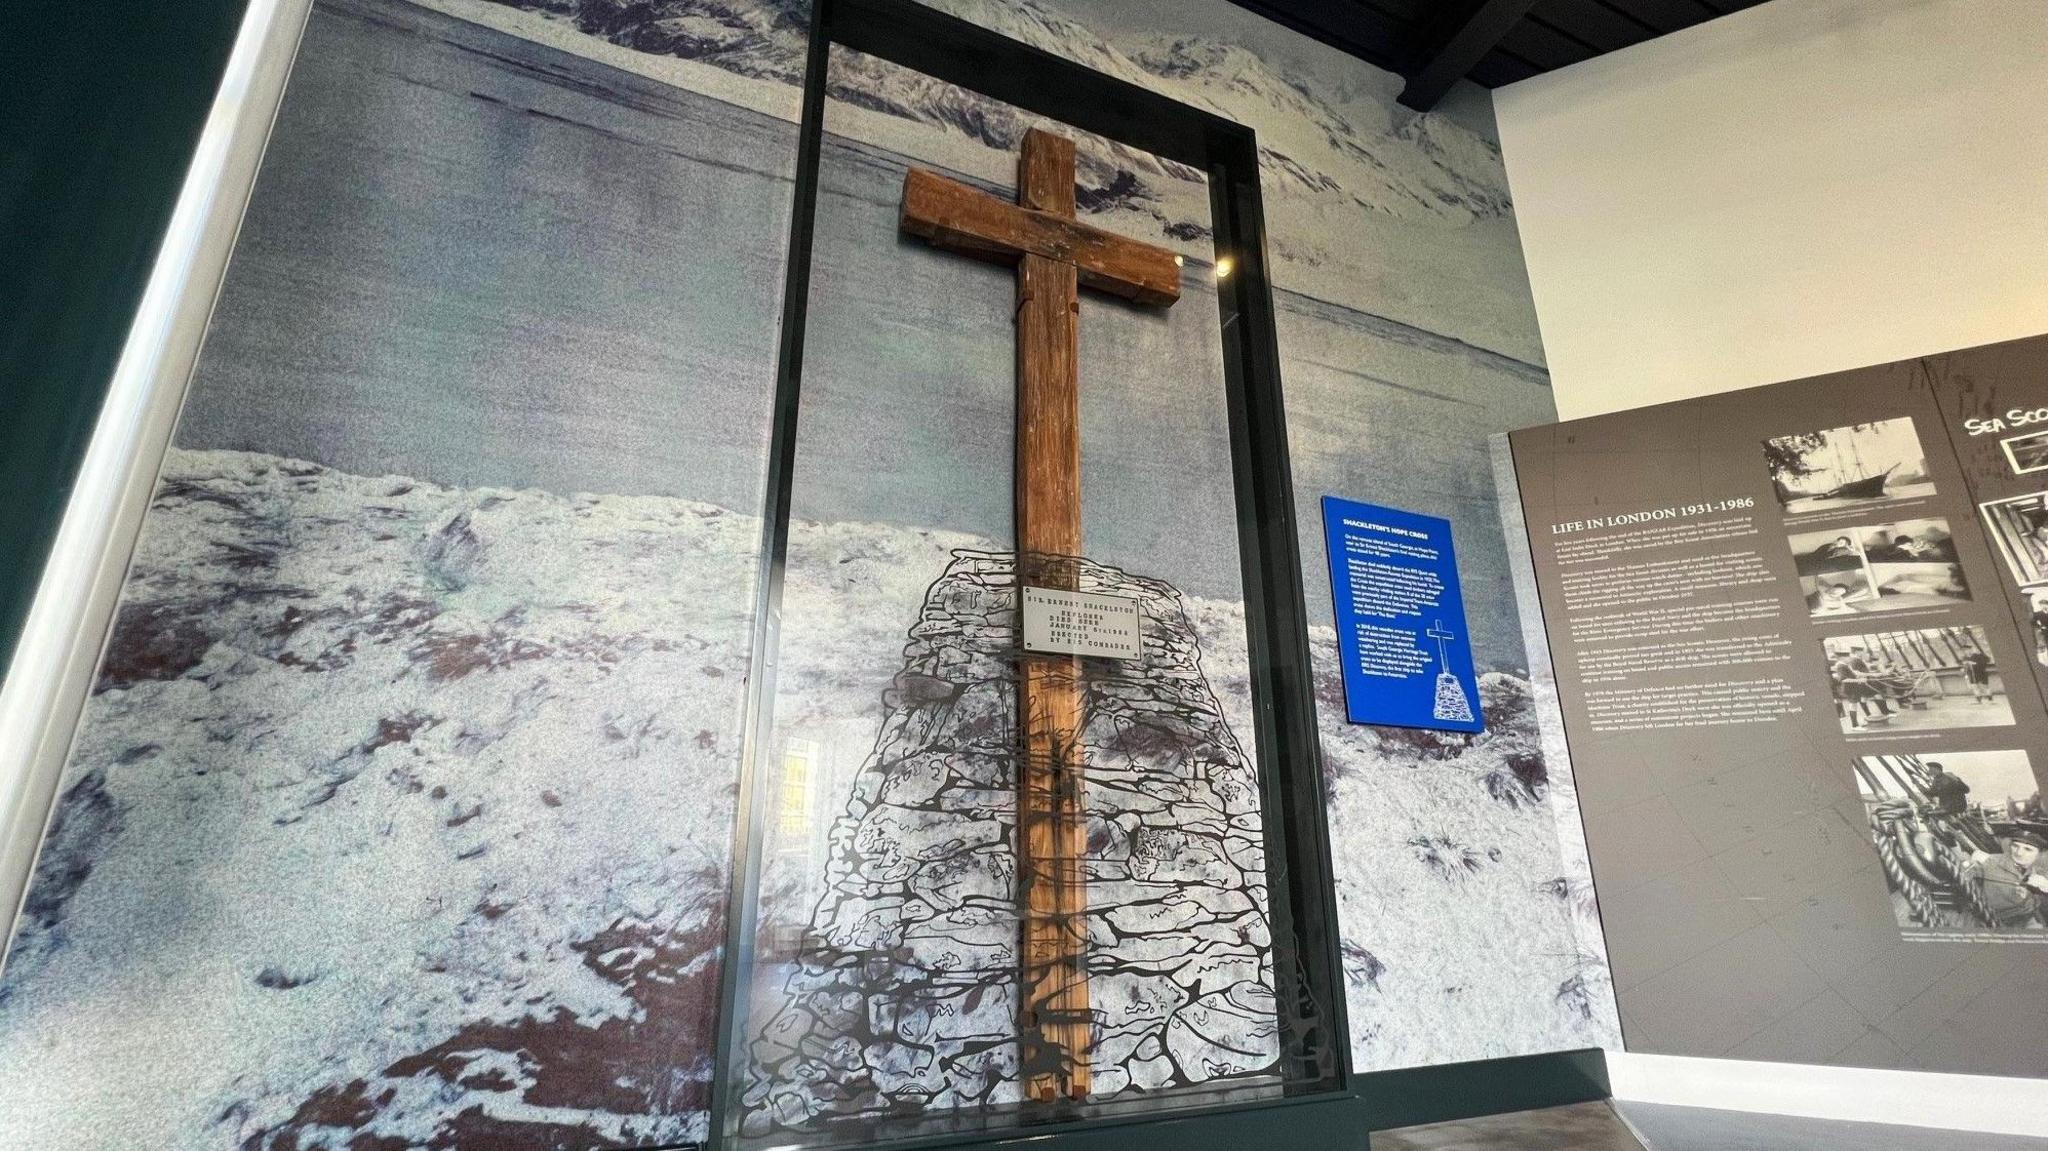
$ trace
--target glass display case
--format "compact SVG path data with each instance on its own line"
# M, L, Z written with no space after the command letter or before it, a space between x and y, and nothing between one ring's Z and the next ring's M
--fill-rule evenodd
M1349 1078L1295 537L1257 187L1257 147L1250 130L914 4L830 2L815 15L771 469L770 541L750 736L713 1133L729 1145L766 1148L971 1138L1344 1095ZM980 124L976 144L908 132L873 109L905 107Z

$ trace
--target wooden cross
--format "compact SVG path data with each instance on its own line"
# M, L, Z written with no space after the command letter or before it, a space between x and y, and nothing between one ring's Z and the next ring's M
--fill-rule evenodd
M1015 205L928 171L910 169L904 187L901 227L939 247L1017 266L1015 518L1018 584L1076 590L1082 549L1078 375L1078 288L1081 284L1147 305L1169 306L1180 297L1180 265L1173 253L1076 222L1075 145L1069 138L1032 128L1023 140ZM1082 696L1079 657L1021 652L1019 712L1022 742L1018 808L1022 970L1021 1063L1027 1098L1085 1097L1091 1088L1087 1057L1092 1038L1085 960L1085 816L1081 801Z

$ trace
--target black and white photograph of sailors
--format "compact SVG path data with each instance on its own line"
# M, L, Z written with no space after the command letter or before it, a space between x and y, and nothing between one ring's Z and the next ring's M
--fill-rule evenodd
M2000 446L2014 474L2025 474L2048 470L2048 431L2035 431L2000 440Z
M1821 641L1841 731L1847 734L1880 734L1899 731L2011 725L2015 721L1997 663L1981 626L1918 629L1832 637Z
M2017 585L2024 588L2048 585L2048 493L2032 493L2026 495L1985 502L1979 506L1987 531Z
M2048 590L2039 590L2029 596L2029 625L2036 661L2048 667Z
M1971 599L1946 519L1926 518L1866 526L1792 534L1788 537L1809 614L1816 619L1887 611L1939 607Z
M1935 490L1915 426L1910 416L1771 438L1762 445L1777 497L1786 514L1818 513L1933 496Z
M2023 750L1864 756L1853 763L1871 831L1891 895L1895 919L1906 938L2048 940L2048 827L2030 760Z

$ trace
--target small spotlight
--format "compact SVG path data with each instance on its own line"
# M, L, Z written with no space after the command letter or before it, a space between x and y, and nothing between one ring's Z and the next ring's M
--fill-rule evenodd
M1220 281L1227 278L1234 269L1234 260L1227 255L1217 260L1214 269L1214 278Z
M1176 254L1174 257L1174 262L1178 268L1184 265L1185 261L1183 255Z

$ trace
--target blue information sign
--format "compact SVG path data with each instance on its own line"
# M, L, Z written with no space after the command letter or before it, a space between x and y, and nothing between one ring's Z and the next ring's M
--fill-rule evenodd
M1322 507L1348 720L1353 723L1476 732L1484 730L1449 522L1445 519L1325 496Z

